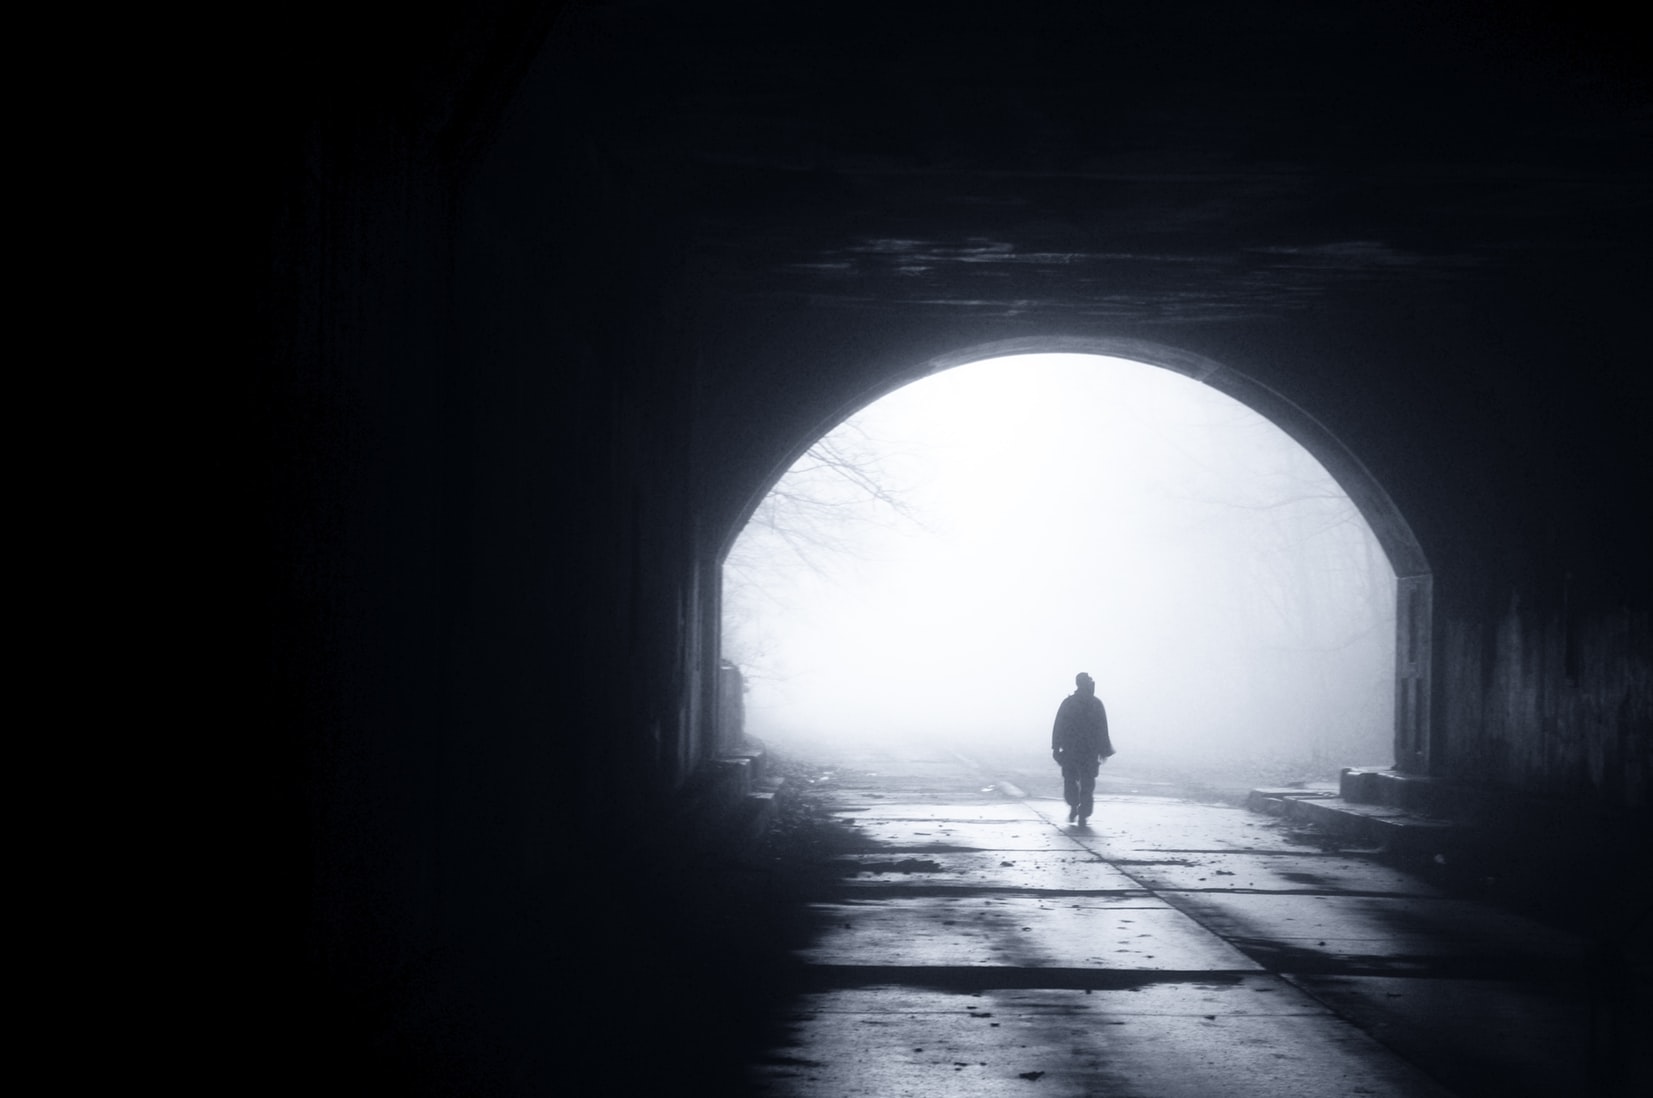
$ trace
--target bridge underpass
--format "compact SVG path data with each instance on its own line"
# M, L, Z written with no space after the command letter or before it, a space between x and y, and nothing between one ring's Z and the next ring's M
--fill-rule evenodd
M1648 857L1623 837L1653 834L1653 588L1646 329L1650 250L1648 91L1638 38L1585 4L1302 5L1061 2L1005 7L847 2L808 20L779 4L479 0L401 8L290 4L258 28L247 80L253 165L239 174L266 229L255 241L261 523L268 646L257 654L245 751L246 894L229 926L247 995L222 1046L287 1090L540 1097L607 1065L652 1094L685 1090L682 1065L764 1010L759 979L714 963L730 941L713 920L691 921L662 883L681 875L687 800L717 756L719 556L745 511L803 445L876 395L985 348L1061 339L1220 363L1324 430L1363 465L1413 532L1430 584L1404 583L1410 722L1398 765L1435 783L1449 806L1501 805L1632 871L1609 879L1624 902L1647 901ZM733 921L739 892L703 900ZM203 729L207 757L220 758L226 733Z
M752 1064L755 1093L791 1096L1056 1094L1179 1098L1351 1094L1412 1098L1619 1093L1638 1044L1619 972L1605 972L1580 935L1439 887L1398 867L1379 850L1344 843L1226 803L1203 802L1131 778L1128 745L1103 769L1096 814L1086 828L1066 823L1059 790L1024 758L976 759L946 751L846 745L810 754L803 799L833 840L827 849L772 848L771 856L814 858L807 934L796 945L795 996L780 1009L780 1029Z

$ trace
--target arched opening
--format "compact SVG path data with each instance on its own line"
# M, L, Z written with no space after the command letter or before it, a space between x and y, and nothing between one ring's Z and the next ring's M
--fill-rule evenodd
M1422 772L1427 766L1430 573L1411 530L1366 468L1309 414L1251 379L1200 356L1138 341L1038 340L978 346L939 358L854 405L851 433L822 431L826 451L808 439L769 496L758 496L725 559L725 657L756 672L749 723L754 734L878 731L947 735L968 746L996 736L1036 739L1051 692L1079 669L1095 670L1118 715L1162 774L1180 754L1220 768L1251 758L1244 780L1277 780L1308 767L1391 765ZM940 489L910 483L934 475L936 462L952 463ZM865 529L843 519L862 505ZM758 574L779 552L786 567Z

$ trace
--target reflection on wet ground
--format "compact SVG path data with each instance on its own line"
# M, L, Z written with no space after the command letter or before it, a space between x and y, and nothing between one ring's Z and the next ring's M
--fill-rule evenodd
M1610 1002L1591 979L1585 944L1573 935L1485 905L1449 895L1364 851L1302 841L1287 825L1231 806L1106 790L1088 829L1067 824L1061 800L1042 795L1026 773L1007 777L959 755L871 754L840 760L809 796L836 835L810 906L813 932L795 951L803 971L783 1029L752 1070L759 1093L799 1096L1020 1093L1033 1080L1044 1094L1271 1096L1334 1092L1386 1096L1501 1094L1502 1098L1568 1093L1593 1080L1610 1087Z

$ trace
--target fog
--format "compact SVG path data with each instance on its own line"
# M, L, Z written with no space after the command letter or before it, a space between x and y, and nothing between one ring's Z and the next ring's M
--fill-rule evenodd
M782 478L735 544L725 565L724 656L746 672L746 731L779 747L795 739L912 739L973 753L1046 752L1054 710L1080 670L1095 676L1119 753L1110 770L1265 783L1331 776L1342 766L1390 764L1395 576L1364 520L1317 461L1284 433L1243 405L1190 379L1140 363L1082 355L1035 355L981 361L918 381L874 403L829 436Z

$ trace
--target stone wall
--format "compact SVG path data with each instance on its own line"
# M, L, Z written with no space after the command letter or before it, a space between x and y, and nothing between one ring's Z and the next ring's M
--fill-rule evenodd
M1603 811L1647 810L1653 767L1647 732L1653 725L1653 677L1650 673L1649 615L1628 609L1569 618L1524 607L1514 600L1500 618L1481 622L1447 621L1440 624L1444 642L1441 716L1450 739L1437 773L1466 783L1573 799L1581 806Z

